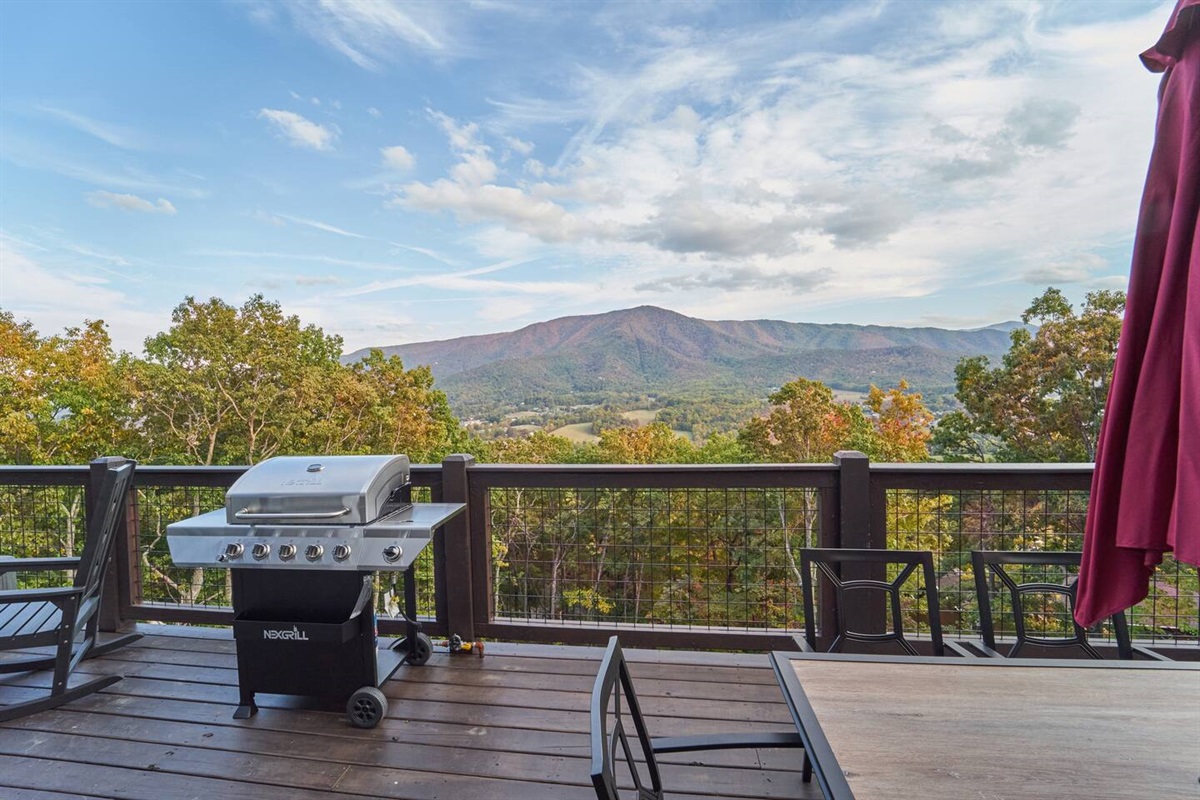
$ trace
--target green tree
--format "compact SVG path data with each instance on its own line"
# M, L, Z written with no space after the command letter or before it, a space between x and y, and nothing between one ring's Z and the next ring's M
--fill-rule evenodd
M316 326L303 326L297 316L285 316L279 305L255 294L239 310L216 298L200 303L190 296L172 312L172 328L145 341L146 358L133 368L136 401L151 452L158 458L181 464L213 464L254 463L289 448L311 416L311 410L322 395L326 379L339 368L341 337L327 336Z
M600 433L599 452L600 460L605 463L639 464L688 463L694 460L695 448L689 441L677 435L665 424L657 422L633 428L610 428Z
M946 433L937 440L952 458L968 456L981 437L993 437L1000 443L995 458L1005 461L1055 462L1093 460L1115 359L1125 301L1123 291L1101 291L1088 294L1081 313L1076 313L1058 289L1050 288L1030 305L1021 318L1028 325L1037 325L1036 334L1024 327L1012 331L1010 348L1000 366L993 368L984 355L961 360L956 368L957 397L966 411L949 422Z
M126 357L116 358L106 329L102 321L88 321L83 327L67 329L63 334L44 338L27 322L18 323L10 313L0 311L0 459L8 463L43 464L83 463L106 453L131 452L135 447L130 431L130 410L124 384Z
M932 418L919 393L909 392L907 383L902 380L896 388L884 390L871 386L866 405L872 416L868 417L861 406L837 400L829 387L818 381L798 377L769 397L772 407L767 416L753 419L741 429L738 442L754 460L793 463L816 463L829 461L837 451L851 449L862 451L873 459L883 461L921 461L928 457L929 426Z

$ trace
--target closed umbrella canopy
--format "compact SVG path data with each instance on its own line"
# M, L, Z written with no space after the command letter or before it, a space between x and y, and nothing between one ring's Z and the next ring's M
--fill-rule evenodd
M1200 207L1200 0L1180 0L1159 42L1140 57L1150 71L1165 73L1160 88L1156 134L1136 232L1125 316L1099 444L1083 547L1083 562L1077 589L1076 620L1086 627L1147 597L1150 579L1165 552L1173 551L1177 560L1200 565L1200 241L1196 238Z

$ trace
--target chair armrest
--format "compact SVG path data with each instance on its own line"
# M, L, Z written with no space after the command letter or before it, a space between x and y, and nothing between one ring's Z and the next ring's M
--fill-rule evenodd
M816 652L803 635L794 635L791 637L801 652L811 653Z
M0 574L15 571L56 571L77 569L80 562L80 557L54 557L52 558L32 558L0 559Z
M1136 645L1132 645L1131 649L1135 657L1140 656L1148 660L1165 661L1170 662L1175 660L1165 655L1144 646Z
M973 651L975 657L981 656L989 658L1005 658L1003 654L993 649L988 647L981 641L971 641L956 642L955 645L959 648L965 649L969 652Z
M953 655L965 658L979 658L978 654L972 651L969 646L958 642L945 640L944 645L948 651L952 651Z
M758 732L756 733L727 733L673 737L658 737L651 740L652 749L656 754L705 750L775 748L803 747L802 740L797 732Z
M25 602L54 601L82 595L85 590L81 587L65 587L57 588L50 588L23 589L13 590L0 590L0 605L18 602Z

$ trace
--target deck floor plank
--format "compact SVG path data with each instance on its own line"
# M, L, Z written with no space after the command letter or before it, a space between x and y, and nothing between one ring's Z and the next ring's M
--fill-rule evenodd
M588 714L591 685L602 652L600 648L490 645L485 658L436 654L425 667L405 667L383 687L389 699L389 715L372 731L351 728L338 707L316 701L260 694L260 713L250 720L232 720L237 700L236 660L229 630L144 626L145 638L108 656L83 662L78 671L84 675L120 674L124 679L106 690L63 707L0 726L0 798L15 800L229 798L321 800L356 797L471 800L590 800ZM790 730L790 718L765 656L630 650L631 669L655 736L738 730ZM661 760L671 796L680 800L817 798L820 792L800 781L800 760L794 750L708 752L697 767L694 754L677 754ZM22 699L48 682L46 673L6 676L0 689L0 703Z

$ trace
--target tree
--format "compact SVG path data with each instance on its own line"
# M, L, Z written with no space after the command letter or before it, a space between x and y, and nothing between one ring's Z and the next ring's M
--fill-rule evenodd
M903 462L922 461L928 458L928 445L931 437L930 426L934 416L923 403L921 393L908 392L908 383L902 379L896 388L884 391L873 385L869 389L867 406L875 415L873 425L875 430L867 454L873 459L885 462Z
M90 321L80 328L70 328L60 335L42 338L28 322L18 323L9 312L0 311L0 459L8 463L47 464L83 463L106 453L131 452L135 448L129 433L129 408L123 380L127 358L115 358L104 322Z
M800 377L786 384L768 398L773 407L767 416L753 419L744 426L739 434L739 441L758 461L810 463L829 461L835 452L851 447L853 442L867 440L869 424L859 408L836 400L832 390L822 383Z
M255 294L239 310L216 298L202 304L190 296L172 312L172 328L145 341L146 359L134 367L135 398L152 454L171 463L211 464L254 463L289 448L323 394L326 381L339 368L341 337L327 336L316 326L303 326L297 317L284 315L279 305Z
M600 460L605 463L638 464L688 463L694 459L695 448L689 441L677 435L665 423L656 422L635 428L610 428L600 433L599 452Z
M1036 335L1025 327L1012 331L1010 348L999 367L992 368L986 356L962 359L956 367L957 396L966 412L950 422L947 434L939 436L939 442L954 457L963 457L981 435L995 437L1000 444L995 457L1002 461L1093 461L1115 358L1125 300L1123 291L1101 291L1088 294L1081 313L1077 315L1060 291L1051 287L1031 304L1021 318L1028 325L1037 325Z

